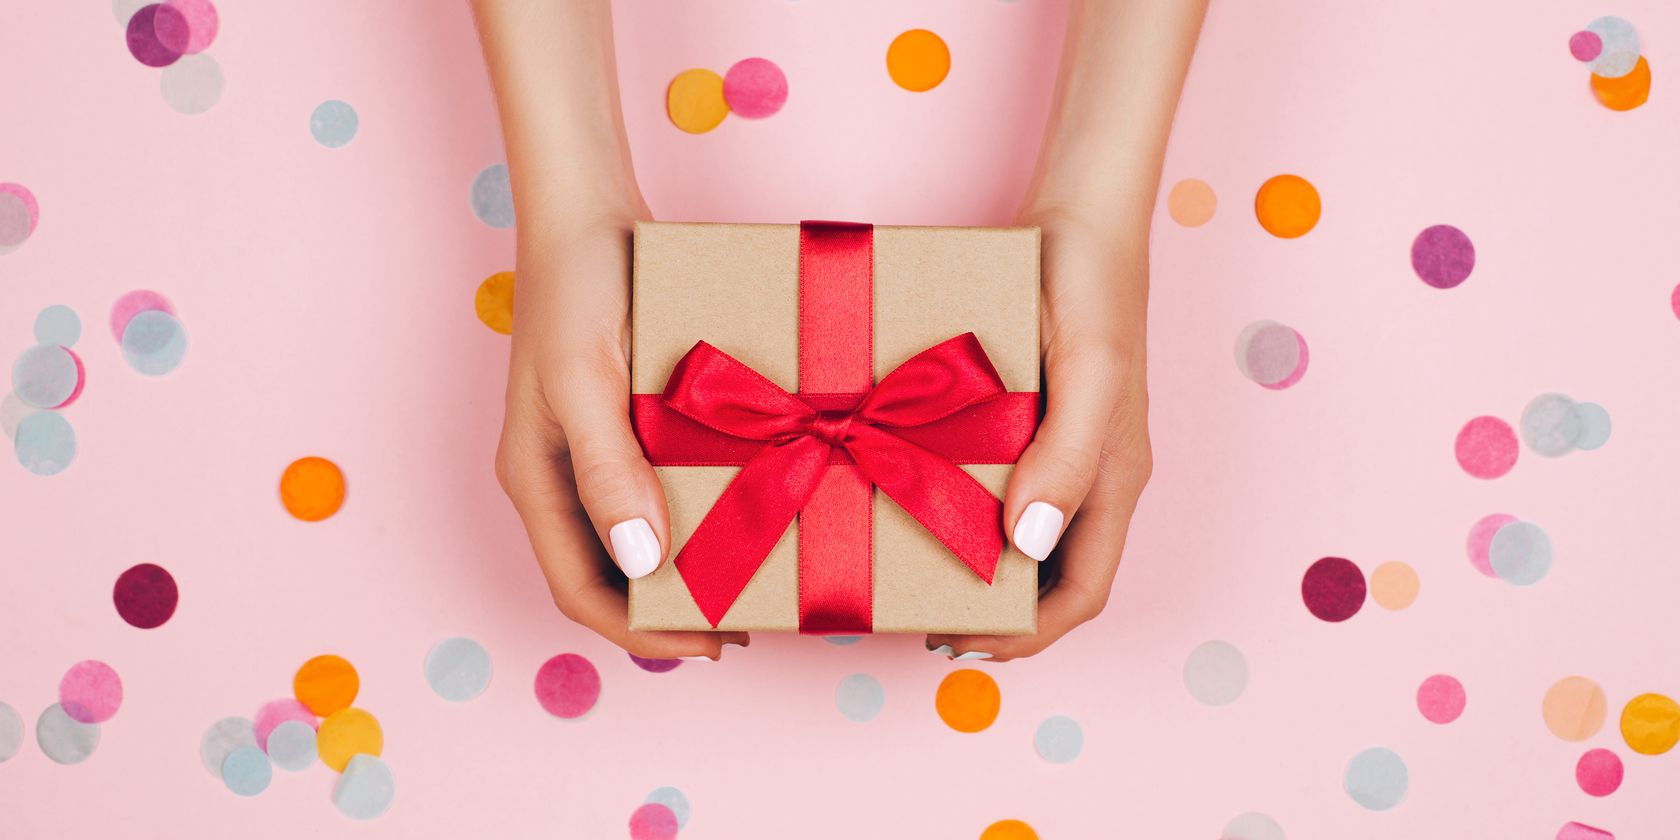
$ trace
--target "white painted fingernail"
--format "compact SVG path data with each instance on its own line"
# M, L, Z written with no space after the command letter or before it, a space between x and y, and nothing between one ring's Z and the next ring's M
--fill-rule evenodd
M970 651L954 657L954 661L982 660L992 658L993 654L981 651Z
M1023 553L1041 562L1049 556L1059 538L1064 518L1062 511L1047 503L1035 501L1028 505L1019 518L1012 535L1012 542Z
M948 657L953 655L953 650L951 646L947 644L929 649L929 653Z
M713 662L718 661L709 657L701 655L697 655L695 656L686 656L678 657L679 660L690 662Z
M660 564L660 545L648 522L641 517L619 523L610 529L609 536L615 560L628 579L637 579L651 573Z

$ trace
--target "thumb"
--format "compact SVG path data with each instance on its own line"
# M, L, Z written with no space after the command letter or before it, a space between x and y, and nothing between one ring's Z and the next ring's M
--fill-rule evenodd
M1055 547L1067 525L1091 489L1118 400L1118 367L1095 353L1077 352L1060 357L1046 358L1046 415L1034 438L1017 463L1005 493L1004 519L1013 543L1022 553L1043 562Z

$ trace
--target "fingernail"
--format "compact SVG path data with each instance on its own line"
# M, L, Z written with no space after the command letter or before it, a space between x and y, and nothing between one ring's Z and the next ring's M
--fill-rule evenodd
M937 647L928 649L930 653L949 657L953 655L953 649L948 643Z
M982 660L992 658L993 654L981 651L970 651L954 657L954 661Z
M648 522L641 517L619 523L610 529L609 535L614 557L624 574L631 579L638 579L655 570L659 563L660 555L660 545Z
M709 657L701 655L697 655L695 656L686 656L678 657L678 659L688 662L713 662L718 661Z
M1012 541L1021 552L1041 562L1047 558L1059 538L1064 518L1063 512L1048 503L1035 501L1028 505L1019 518L1012 535Z

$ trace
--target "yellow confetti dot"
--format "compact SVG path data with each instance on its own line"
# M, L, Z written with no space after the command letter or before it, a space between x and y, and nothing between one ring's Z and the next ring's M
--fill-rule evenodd
M1316 188L1302 177L1283 173L1268 180L1258 190L1255 201L1256 216L1263 228L1275 236L1282 238L1297 238L1311 231L1319 221L1321 213L1321 200Z
M359 692L359 677L354 667L346 660L336 655L326 654L309 659L296 673L293 684L295 697L318 716L327 716L349 707Z
M667 91L667 112L672 123L681 130L694 134L705 133L717 127L730 112L724 96L724 79L709 69L697 68L683 71L672 80Z
M980 840L1039 840L1039 836L1031 826L1020 820L1008 819L993 823L984 830L980 836Z
M357 754L365 754L376 757L381 755L383 743L382 730L377 720L366 711L355 708L345 708L331 714L321 722L317 735L317 750L322 762L336 771L343 772L352 757Z
M1001 699L998 685L988 674L974 669L961 669L949 673L938 687L936 694L936 710L946 724L957 731L970 733L982 731L994 722L999 712Z
M939 85L948 75L951 64L951 56L947 45L939 36L929 30L913 29L904 32L895 38L888 48L886 59L888 72L894 82L901 87L914 92L925 92Z
M1382 607L1389 610L1402 610L1413 604L1419 592L1420 584L1416 571L1410 566L1402 562L1388 562L1380 565L1374 569L1371 576L1370 589L1373 599Z
M1181 225L1188 227L1196 227L1206 223L1214 216L1217 204L1217 197L1209 184L1197 179L1185 179L1177 183L1168 194L1168 209L1172 218Z
M346 493L345 478L337 465L326 459L312 456L299 459L287 467L280 480L280 495L285 508L298 519L311 522L323 520L335 514L342 504Z
M1582 741L1596 734L1604 723L1607 713L1607 702L1602 688L1593 680L1580 676L1571 676L1558 681L1546 693L1542 702L1542 716L1549 730L1559 738L1568 741Z
M1644 57L1640 57L1632 71L1621 77L1607 78L1592 74L1591 79L1591 88L1598 101L1609 109L1617 111L1628 111L1645 104L1648 98L1651 82L1651 75L1649 65Z
M495 332L509 336L512 330L515 280L514 272L499 272L485 279L479 286L475 294L475 307L478 318L487 326Z
M1633 751L1646 755L1658 755L1666 752L1680 742L1680 704L1665 696L1653 693L1647 693L1634 698L1624 707L1621 719L1621 728L1624 740Z

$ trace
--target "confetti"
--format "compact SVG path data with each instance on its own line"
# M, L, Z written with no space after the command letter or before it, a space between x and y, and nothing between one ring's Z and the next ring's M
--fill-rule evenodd
M1390 749L1373 747L1359 753L1350 760L1344 774L1344 787L1349 796L1358 804L1370 810L1381 811L1391 809L1404 801L1408 787L1408 770L1402 759Z
M662 786L651 791L645 799L644 803L655 803L664 805L671 810L676 819L679 830L686 827L691 814L690 804L686 796L680 789L670 786Z
M884 690L880 682L870 674L856 673L843 678L837 685L835 696L835 704L840 713L849 720L861 723L870 721L877 717L884 707Z
M12 392L7 392L4 397L0 397L0 430L7 439L15 439L17 429L23 419L34 411Z
M1210 221L1215 214L1217 206L1217 197L1210 185L1200 179L1184 179L1175 184L1169 192L1167 203L1169 214L1174 221L1185 227L1198 227Z
M601 683L599 674L591 662L578 654L564 653L550 658L540 668L535 679L534 689L540 705L552 716L567 719L579 718L591 711L599 699Z
M1506 475L1517 462L1518 446L1516 434L1507 422L1491 416L1481 416L1471 419L1460 431L1455 442L1455 456L1462 469L1471 476L1482 479L1494 479Z
M221 777L228 790L240 796L249 797L259 795L267 789L272 780L272 766L268 756L255 746L241 746L229 753L222 764Z
M1320 196L1314 185L1298 175L1282 174L1268 179L1257 191L1255 202L1256 217L1263 228L1276 237L1289 239L1301 237L1312 230L1319 221L1322 209Z
M75 720L57 703L45 709L37 720L36 735L38 746L47 757L58 764L67 765L77 764L91 756L99 744L100 736L100 725Z
M8 704L0 701L0 763L7 761L16 755L21 748L24 737L23 720L17 711Z
M1553 557L1550 539L1540 527L1528 522L1519 521L1505 524L1495 534L1489 545L1488 553L1490 564L1498 577L1513 585L1526 586L1539 582L1549 572Z
M1635 65L1641 53L1641 44L1634 26L1627 20L1614 16L1602 16L1590 22L1585 30L1598 38L1599 48L1593 60L1592 71L1594 75L1608 79L1624 77L1635 71Z
M1295 329L1272 321L1259 321L1250 324L1239 333L1235 346L1236 361L1239 370L1244 376L1270 390L1281 390L1292 386L1300 381L1307 368L1309 357L1306 341Z
M1303 576L1301 590L1303 601L1310 612L1316 617L1327 622L1342 622L1358 613L1364 603L1367 588L1363 574L1355 564L1345 558L1325 557L1312 564Z
M515 272L507 271L494 274L484 280L478 287L475 293L474 305L479 320L493 331L505 335L511 335L513 324L513 312L515 285Z
M304 663L295 674L293 682L294 696L316 716L325 717L335 712L348 708L354 701L359 692L359 677L354 667L344 658L329 653L312 658Z
M822 637L824 641L830 644L838 646L848 646L856 644L861 641L865 637L858 635L830 635Z
M1620 725L1623 737L1630 749L1643 755L1658 755L1671 750L1680 739L1680 704L1662 694L1646 693L1633 698L1623 709Z
M219 102L225 85L224 75L218 62L210 55L188 55L164 69L160 76L160 90L165 103L180 114L195 115L207 112Z
M175 316L160 310L147 310L135 314L128 322L123 332L121 341L124 358L135 371L148 376L161 376L174 370L181 362L187 347L186 335Z
M1595 682L1583 676L1571 676L1560 680L1548 689L1541 703L1542 717L1548 729L1557 737L1566 741L1576 742L1585 740L1596 734L1604 724L1607 714L1607 700L1602 688Z
M301 720L286 720L274 727L267 737L266 753L275 765L289 772L297 772L307 769L315 762L318 752L315 729L312 723Z
M154 3L140 9L129 19L126 34L126 42L131 55L142 64L151 67L167 67L181 58L181 51L173 49L163 43L158 34L160 28L165 31L187 31L189 27L184 15L178 9L166 4Z
M1369 586L1371 597L1380 606L1392 612L1405 609L1414 603L1419 592L1420 584L1417 572L1408 564L1396 561L1381 564L1373 570Z
M1556 835L1555 840L1614 840L1613 835L1609 832L1576 822L1570 822L1563 826Z
M1226 824L1219 840L1287 840L1281 826L1267 814L1256 812L1250 812L1239 815Z
M38 343L45 345L58 345L68 348L79 342L82 330L80 319L74 310L64 305L53 305L45 308L38 314L33 326L33 333Z
M150 0L112 0L113 14L119 26L126 28L135 13L141 8L150 4Z
M109 720L118 712L123 701L123 687L120 677L110 665L98 660L84 660L73 665L62 677L59 686L59 706L68 716L81 723L96 724Z
M1575 404L1574 411L1580 430L1575 442L1576 448L1585 451L1591 451L1600 448L1608 442L1612 430L1610 416L1604 408L1596 403L1583 402Z
M201 52L209 47L219 32L219 15L211 0L166 0L167 4L180 13L180 22L185 23L184 27L175 27L176 19L172 17L166 22L164 18L159 18L155 24L159 40L169 48L189 55Z
M1460 717L1466 704L1466 693L1460 681L1450 675L1438 674L1425 679L1417 690L1416 701L1418 709L1425 719L1437 724L1451 723Z
M496 163L481 170L472 182L469 196L471 208L478 220L491 227L501 229L512 228L515 222L515 214L509 172L505 163Z
M125 570L117 579L113 589L113 602L120 617L131 626L142 629L151 629L161 626L173 616L178 604L178 588L173 576L166 570L154 564L142 563Z
M339 467L331 461L317 456L308 456L292 462L282 474L279 485L280 498L285 508L297 519L308 522L322 521L336 513L344 502L346 491L345 477Z
M633 654L628 654L631 661L639 668L645 671L658 674L667 673L674 670L682 664L682 659L664 659L639 657Z
M21 246L36 229L39 219L39 208L37 200L31 191L18 183L0 183L0 255L8 254Z
M980 836L980 840L1039 840L1039 836L1031 826L1023 821L1012 819L1007 819L990 824L985 828Z
M1475 263L1475 249L1470 239L1457 227L1441 224L1424 229L1413 241L1411 259L1414 270L1422 281L1433 288L1446 289L1457 287L1471 274Z
M788 95L787 79L778 65L766 59L754 57L742 60L731 66L724 76L722 93L730 112L747 119L760 119L774 115L784 106Z
M37 411L23 417L14 432L14 452L20 464L31 473L42 476L57 475L73 462L76 452L76 440L74 432L68 421L59 413L48 411Z
M355 108L340 100L328 100L318 104L311 114L309 128L311 135L321 146L331 149L340 148L347 144L355 137L359 124L359 118Z
M899 34L889 45L886 56L886 63L889 75L896 85L913 92L926 92L942 83L950 72L951 58L948 46L936 33L923 29L912 29Z
M1194 649L1186 659L1183 669L1183 680L1186 688L1197 701L1209 706L1224 706L1237 700L1246 689L1249 677L1246 659L1239 649L1227 642L1214 640L1205 642Z
M361 754L380 756L383 745L382 729L376 718L362 709L351 707L338 710L329 715L321 722L316 734L317 752L322 762L335 771L344 772L352 757Z
M1001 697L997 683L986 673L972 669L960 669L947 674L938 687L935 700L936 710L941 719L951 728L959 732L972 733L981 731L992 725L1000 711Z
M1083 745L1083 734L1080 725L1070 717L1055 714L1041 722L1034 735L1035 750L1042 759L1053 764L1065 764L1071 762L1080 755Z
M1574 450L1581 435L1581 420L1575 409L1577 404L1570 398L1561 394L1552 393L1538 396L1525 407L1520 422L1521 434L1524 442L1534 452L1545 457L1559 457Z
M1621 759L1612 751L1605 749L1592 749L1583 754L1578 761L1576 769L1576 780L1582 791L1594 797L1603 797L1614 793L1619 787L1623 779L1624 769Z
M316 717L307 706L293 698L283 698L264 704L253 717L253 725L257 747L265 752L269 750L269 739L273 730L283 723L293 721L304 723L313 730L317 725Z
M629 822L629 829L631 840L672 840L677 836L679 829L679 822L671 809L662 803L650 802L642 805L632 812Z
M439 697L449 702L464 702L479 696L487 687L492 677L492 662L486 649L472 638L454 637L437 642L427 654L424 665L424 673L428 684Z
M55 409L65 407L76 399L83 387L84 373L80 359L68 348L56 345L37 345L27 349L18 358L12 368L12 389L24 403L34 408Z
M253 721L242 717L228 717L215 722L202 736L200 746L201 761L206 771L220 779L222 765L232 752L242 747L256 747Z
M717 127L729 113L729 106L724 95L724 79L713 71L702 68L692 68L679 73L669 84L666 94L667 115L674 126L692 135L706 133Z
M110 326L113 337L120 343L129 323L136 315L146 311L158 311L174 315L175 309L168 299L154 291L146 290L136 290L125 294L114 303L110 315Z
M1592 91L1601 104L1614 111L1628 111L1639 107L1647 101L1651 83L1651 75L1649 65L1644 57L1639 57L1632 71L1618 78L1607 78L1594 73L1590 81Z
M1502 513L1494 513L1480 519L1472 527L1466 540L1466 551L1471 565L1484 575L1493 578L1499 577L1491 565L1488 554L1491 541L1498 530L1508 524L1518 521L1516 517Z
M1577 60L1583 62L1590 62L1594 60L1603 52L1603 42L1599 35L1591 31L1583 30L1573 34L1569 41L1569 49L1572 56Z
M359 754L351 757L333 791L333 801L336 808L347 817L358 820L370 820L379 817L388 809L394 798L395 788L393 775L388 765L374 754Z

